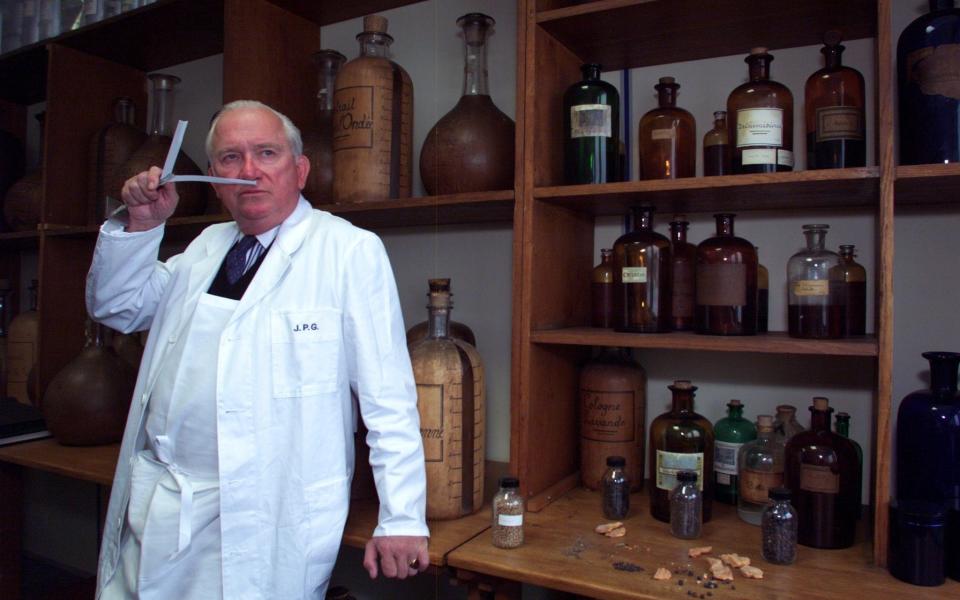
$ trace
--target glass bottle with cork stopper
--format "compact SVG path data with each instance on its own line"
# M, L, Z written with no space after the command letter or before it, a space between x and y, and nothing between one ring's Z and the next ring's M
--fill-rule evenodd
M760 525L762 512L768 503L768 491L784 484L784 439L774 431L774 423L772 415L759 415L757 421L757 438L740 447L738 460L739 474L739 491L737 501L737 512L741 519L754 525Z
M696 284L696 246L686 241L689 224L684 215L676 215L670 225L671 252L672 268L671 297L671 317L673 330L680 331L693 329L695 322Z
M717 421L714 426L715 446L714 471L712 475L714 479L714 499L727 504L736 505L738 496L739 452L743 445L757 438L757 430L753 423L747 419L743 418L743 403L737 399L731 399L727 405L728 409L727 416Z
M758 261L756 249L749 241L734 235L734 213L722 213L714 215L716 222L716 235L701 242L697 248L696 285L696 333L712 335L755 335L757 326L757 285Z
M807 144L807 169L864 167L866 152L864 106L864 77L856 70L842 64L842 53L845 48L841 43L841 32L832 29L824 34L821 52L825 58L825 66L811 75L805 85L805 113Z
M614 325L615 331L640 333L668 332L671 328L671 305L670 280L672 265L670 240L653 229L654 206L637 206L632 208L633 218L633 230L617 239L614 245L614 308L615 314Z
M867 276L865 268L854 260L856 256L854 244L841 244L839 248L840 263L834 268L840 273L836 278L839 284L841 301L844 307L844 336L851 336L866 335L866 314Z
M582 80L570 86L563 95L564 155L564 184L586 184L618 182L622 176L620 165L620 102L619 93L615 87L599 78L603 67L595 62L581 65Z
M794 166L793 143L793 98L789 89L782 84L770 79L770 67L773 57L765 47L755 47L745 59L749 69L749 81L735 88L728 97L727 106L729 138L732 145L732 172L736 174L792 171Z
M841 298L842 271L837 268L840 262L839 255L825 248L825 237L830 226L823 224L810 224L802 226L807 248L795 254L789 259L787 267L788 289L788 332L791 337L817 339L840 338L843 334L845 315L844 305Z
M696 173L696 126L694 117L691 113L677 106L677 96L680 86L673 77L660 77L658 84L654 86L658 93L658 107L644 114L640 121L638 135L640 175L642 180L694 177Z
M716 111L713 113L714 119L714 127L705 134L703 141L703 176L715 176L731 174L731 148L729 142L727 111Z
M614 277L613 250L604 247L601 251L601 262L595 266L592 272L591 291L591 323L592 327L609 328L613 326Z

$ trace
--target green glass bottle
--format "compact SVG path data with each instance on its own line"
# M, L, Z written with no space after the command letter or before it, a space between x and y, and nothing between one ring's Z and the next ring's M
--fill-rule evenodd
M850 440L853 444L855 448L859 462L858 492L858 508L859 506L858 516L862 516L862 493L863 471L863 452L859 443L852 439L849 434L850 416L847 412L838 412L835 417L835 432L840 435Z
M620 181L620 127L619 118L620 102L618 90L612 85L600 79L601 65L592 63L582 65L583 80L569 87L564 94L563 103L564 135L564 184L594 184Z
M743 418L743 406L740 400L733 399L727 404L728 410L727 417L720 419L714 426L715 449L714 462L714 497L717 501L733 505L737 505L738 491L738 457L740 448L745 444L757 438L757 430L754 424L747 419Z

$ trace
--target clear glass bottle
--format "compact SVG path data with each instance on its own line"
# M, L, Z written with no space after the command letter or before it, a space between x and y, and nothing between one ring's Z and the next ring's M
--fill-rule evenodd
M727 106L729 138L734 146L731 160L733 173L763 173L793 170L794 163L793 146L793 96L787 87L770 79L770 64L774 59L763 46L752 49L745 61L749 66L749 81L735 88L728 97Z
M798 433L805 431L805 428L800 424L796 418L796 407L791 405L778 405L776 408L776 413L774 421L774 431L784 438L784 443Z
M739 492L737 500L737 512L742 520L758 526L761 521L761 515L768 502L768 493L770 489L783 485L784 479L784 439L774 431L773 417L769 415L759 415L757 422L757 435L756 439L743 445L740 449L738 458L739 476Z
M757 333L767 333L769 326L769 272L767 268L758 262L757 275L758 300L757 315ZM759 256L759 250L755 247L757 251Z
M862 506L863 458L863 452L860 444L850 437L850 415L845 412L838 412L835 416L835 432L845 438L849 439L854 446L857 454L859 464L857 489L858 493L857 506L858 504L858 516L862 516Z
M626 518L629 511L630 501L630 482L625 472L626 459L621 456L611 456L606 459L607 469L601 480L602 507L605 518L613 520L621 520Z
M841 54L845 48L841 43L841 33L832 29L824 34L824 46L821 51L825 58L825 67L812 74L805 84L805 112L807 143L807 169L865 167L866 153L864 105L865 89L863 76L856 70L842 64Z
M581 66L583 80L574 84L567 89L563 97L564 157L564 184L588 184L620 181L620 125L619 121L620 101L619 94L614 86L600 79L601 64L589 63Z
M302 133L303 153L311 163L305 186L302 191L303 196L315 206L333 203L333 150L334 94L336 76L346 60L344 55L334 50L324 49L313 54L313 61L317 68L318 80L317 100L314 115L315 121L312 127L305 127Z
M696 125L694 117L690 112L676 106L677 94L680 86L673 77L661 77L655 88L658 93L658 108L652 110L643 115L639 123L639 132L638 136L640 176L641 180L664 179L672 179L696 176Z
M821 339L842 337L845 318L844 306L841 300L842 272L836 268L840 261L838 254L825 248L825 237L829 226L824 224L810 224L802 226L808 247L789 258L787 269L788 293L788 332L791 337Z
M757 325L757 278L758 262L755 247L748 240L734 236L734 214L722 213L716 215L716 236L706 239L698 245L696 273L696 323L697 333L716 335L755 335Z
M499 482L499 489L492 501L492 543L495 547L509 549L521 546L524 540L523 520L524 516L524 500L519 489L519 479L512 477L502 477Z
M714 451L714 434L711 422L694 411L694 395L697 388L687 380L677 380L669 388L673 394L671 410L654 419L650 427L650 491L651 515L658 520L670 522L669 492L675 487L678 471L695 471L698 475L698 485L703 493L703 522L710 521L712 509L712 479Z
M778 487L769 491L770 504L764 509L761 522L762 540L762 555L765 560L773 564L788 565L796 561L798 525L798 514L790 502L792 494L788 488Z
M739 450L746 443L757 438L757 430L753 423L747 419L743 418L743 405L740 400L732 399L727 405L728 409L727 416L717 421L714 425L715 448L714 469L714 499L727 504L736 505L738 496Z
M866 314L867 278L865 268L854 260L856 256L854 245L839 245L840 264L836 268L839 272L837 279L843 281L840 285L840 295L844 308L844 336L866 335Z
M703 520L703 497L697 483L698 475L693 471L681 471L676 474L676 484L670 492L669 499L671 534L681 539L694 539L700 537Z
M714 128L706 133L703 140L703 168L704 176L715 176L731 174L731 148L729 142L727 111L717 111L713 113L714 119Z
M449 338L460 339L476 349L477 344L474 332L469 326L463 323L450 319L448 325ZM431 330L429 321L422 321L408 328L406 335L406 342L409 346L430 336ZM433 278L428 280L428 294L438 292L446 292L453 296L450 278Z
M591 293L591 325L595 327L608 328L613 327L614 280L613 249L603 248L601 252L601 263L595 266L592 272Z
M695 275L696 267L696 246L686 241L689 224L683 215L679 215L670 224L671 253L672 267L671 298L671 318L673 329L677 331L693 330L695 322L695 314L696 296L695 289L696 279Z
M614 327L616 331L642 333L668 332L671 328L671 304L670 279L672 264L669 239L653 230L653 220L654 208L650 206L638 206L633 208L633 231L618 238L614 245Z

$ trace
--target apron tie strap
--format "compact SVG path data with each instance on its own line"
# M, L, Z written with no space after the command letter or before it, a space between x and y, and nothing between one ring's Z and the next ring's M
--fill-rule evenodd
M155 437L155 450L157 458L165 467L178 485L180 492L179 530L177 550L169 558L175 559L188 549L191 543L192 533L192 519L194 488L186 476L172 461L173 451L170 438L164 434Z

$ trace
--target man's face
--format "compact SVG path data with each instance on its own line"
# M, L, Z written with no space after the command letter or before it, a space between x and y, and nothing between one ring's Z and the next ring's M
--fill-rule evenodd
M214 185L217 195L245 234L257 235L278 226L295 208L309 171L309 160L303 156L294 158L279 118L266 109L234 109L221 117L214 131L212 161L209 171L212 176L257 180L256 186L236 185Z

